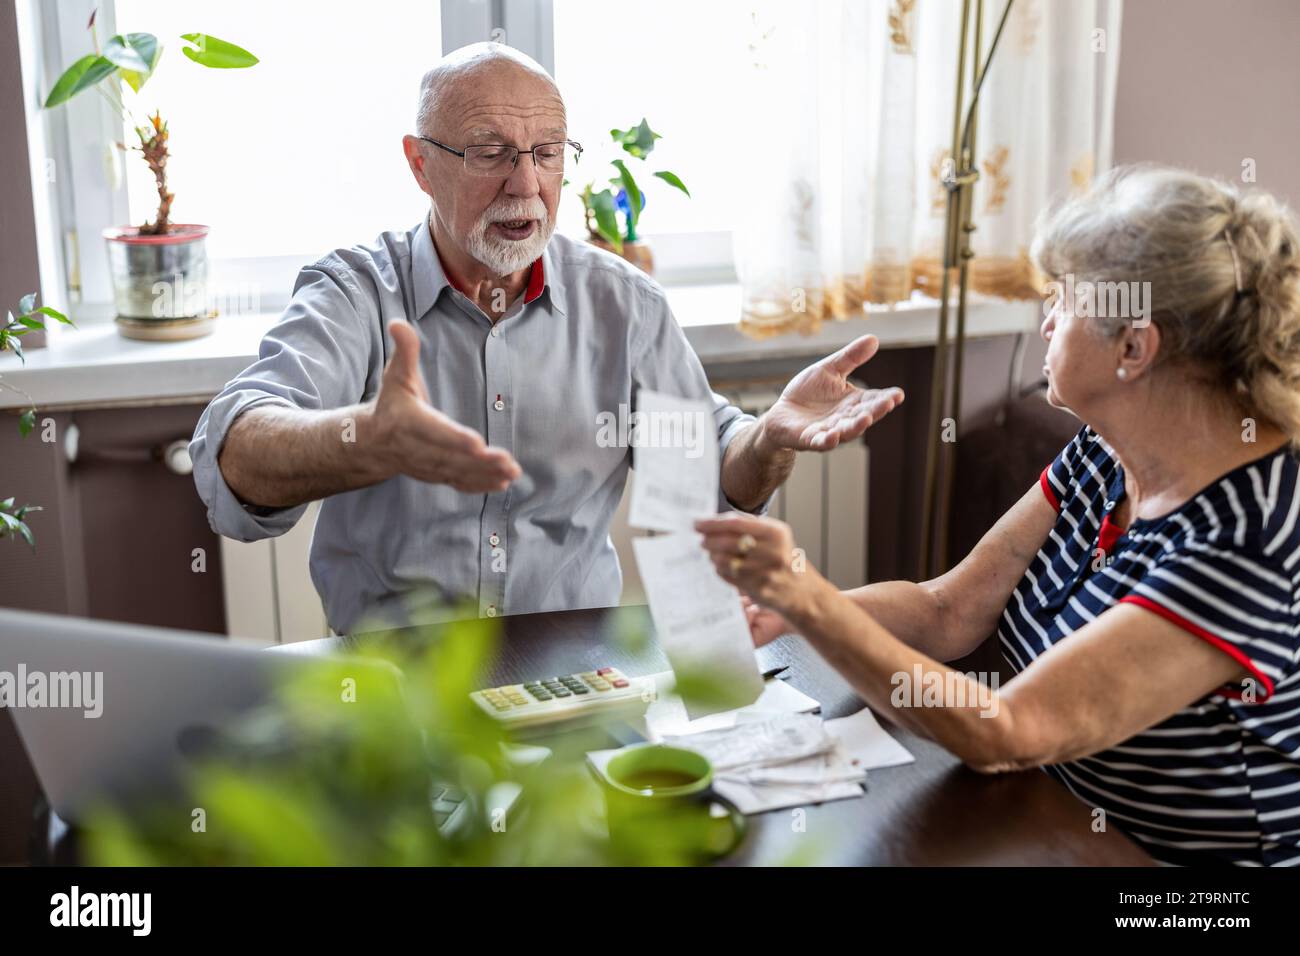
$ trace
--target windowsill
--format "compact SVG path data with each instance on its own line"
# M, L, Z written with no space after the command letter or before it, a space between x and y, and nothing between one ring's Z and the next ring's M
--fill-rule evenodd
M79 310L77 329L58 328L46 348L29 350L25 366L13 354L0 355L0 409L26 408L31 401L44 410L119 405L157 405L207 401L256 358L260 339L281 313L263 313L219 319L212 335L186 342L140 342L122 338L112 320L95 318L93 310ZM707 368L738 361L818 357L868 332L879 336L883 348L917 347L932 343L937 323L937 302L916 300L893 308L873 307L860 318L825 323L814 336L788 335L756 341L743 335L738 329L742 292L738 283L666 286L669 299L689 341ZM973 298L968 302L967 335L972 338L1028 332L1037 328L1039 309L1036 303Z

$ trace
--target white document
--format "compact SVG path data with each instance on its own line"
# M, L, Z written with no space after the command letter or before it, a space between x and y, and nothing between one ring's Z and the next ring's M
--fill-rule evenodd
M628 520L632 527L664 531L690 531L696 519L717 514L719 502L719 459L717 435L711 403L681 398L641 389L637 397L637 408L631 417L627 438L634 451L634 478Z
M837 739L842 750L848 759L865 770L901 765L913 762L915 757L883 729L869 708L864 707L859 712L848 717L833 719L825 723L826 730Z
M750 769L782 765L832 752L836 746L836 739L828 733L820 717L809 714L782 714L760 722L738 724L731 728L692 734L686 737L665 737L663 742L668 745L686 747L704 755L710 760L716 774L738 769Z
M675 693L672 671L654 675L656 682L656 698L649 706L644 716L643 735L652 742L661 742L665 736L681 736L732 727L739 723L769 719L772 715L786 713L810 713L820 709L820 703L798 690L785 680L776 679L765 681L761 695L752 705L734 710L720 712L692 721L680 696Z
M694 750L707 756L714 767L714 788L747 814L861 796L866 779L866 768L854 764L820 718L809 714L782 714L757 722L736 724L733 728L664 739L665 743Z
M689 532L633 539L633 546L657 636L674 670L677 688L691 719L754 704L764 689L750 632L737 591L718 576L696 533Z

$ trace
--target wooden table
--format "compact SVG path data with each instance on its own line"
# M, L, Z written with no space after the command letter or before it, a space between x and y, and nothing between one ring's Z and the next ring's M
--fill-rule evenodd
M807 862L809 849L816 848L812 862L833 865L1008 865L1151 866L1151 857L1118 830L1094 833L1089 808L1041 770L984 776L966 768L953 755L880 717L882 724L917 758L913 764L869 772L867 793L863 797L810 806L803 816L803 832L796 832L792 810L777 810L751 817L746 841L728 862L747 865L773 865L796 859ZM653 643L633 652L612 637L650 624L645 606L511 616L505 619L500 652L488 682L510 683L613 665L634 676L668 669L661 651ZM864 706L845 680L801 640L786 636L758 651L763 669L788 664L784 679L822 703L822 715L828 719L852 714ZM284 646L281 650L296 653L334 652L366 642L366 637L325 639Z

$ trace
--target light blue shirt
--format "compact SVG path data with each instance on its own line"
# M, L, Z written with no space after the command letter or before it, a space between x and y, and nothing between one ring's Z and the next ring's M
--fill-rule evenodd
M470 299L449 285L425 222L406 232L385 232L371 245L336 251L300 272L288 309L261 342L258 360L221 390L201 416L190 447L197 487L215 532L245 542L289 531L307 506L273 510L246 507L229 489L216 462L230 425L246 410L265 403L314 410L342 407L375 397L392 344L385 325L396 317L412 322L421 339L420 362L433 406L515 456L524 474L502 493L472 494L402 476L323 500L312 540L310 570L331 627L343 634L376 624L408 622L407 595L432 592L441 602L471 601L483 616L616 605L623 576L607 529L625 486L632 451L598 439L598 424L624 407L634 412L640 388L711 402L720 452L754 420L713 392L659 285L620 257L556 234L535 269L530 287L495 325Z

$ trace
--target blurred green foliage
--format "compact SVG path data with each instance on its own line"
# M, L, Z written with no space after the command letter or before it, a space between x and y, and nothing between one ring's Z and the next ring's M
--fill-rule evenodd
M631 857L625 848L614 856L604 832L602 790L589 769L584 753L611 744L599 727L546 740L552 757L528 766L507 758L505 733L468 695L485 684L500 637L499 620L473 618L379 637L366 645L364 654L311 660L293 668L270 706L250 714L230 730L227 743L188 772L185 799L130 809L104 806L87 824L85 840L89 861L98 865L590 865L608 863L667 865L689 862L672 841L655 839L655 826L673 827L672 819L650 820ZM451 785L470 797L470 812L462 826L440 832L431 813L430 794L435 785ZM502 783L522 787L524 813L506 819L495 804Z

